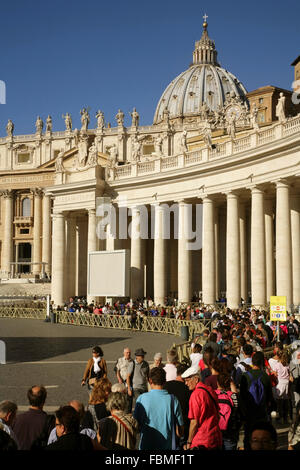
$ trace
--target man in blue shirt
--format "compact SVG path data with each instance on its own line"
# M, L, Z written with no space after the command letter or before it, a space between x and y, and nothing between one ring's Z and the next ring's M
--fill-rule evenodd
M180 438L184 434L184 423L181 408L178 399L173 395L171 395L163 388L166 381L166 374L163 368L155 368L151 369L149 380L151 391L140 395L137 400L133 416L139 422L140 436L139 450L176 450L176 433Z

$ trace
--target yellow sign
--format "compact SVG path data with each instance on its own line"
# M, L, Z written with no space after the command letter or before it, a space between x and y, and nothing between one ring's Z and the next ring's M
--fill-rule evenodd
M271 296L270 299L270 321L280 321L284 322L287 320L286 301L287 303L286 296Z

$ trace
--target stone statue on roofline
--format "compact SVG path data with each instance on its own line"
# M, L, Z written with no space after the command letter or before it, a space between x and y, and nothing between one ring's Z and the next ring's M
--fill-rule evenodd
M250 114L250 119L251 125L254 130L259 130L258 119L258 109L256 105L254 104L253 108Z
M130 114L132 118L132 127L138 127L139 125L139 114L136 110L136 108L133 108L133 110Z
M119 109L117 115L115 117L117 121L118 126L123 126L124 124L124 115L123 111Z
M132 140L132 161L136 161L134 162L140 161L142 152L142 138L139 138L135 135Z
M71 116L67 111L66 115L62 115L62 118L66 119L65 120L66 131L71 132L72 130L72 120Z
M187 132L185 129L182 133L182 135L180 141L180 146L181 150L185 155L188 151L187 140Z
M207 120L206 120L201 130L203 135L203 139L206 146L210 148L212 148L212 131L210 122Z
M97 129L101 129L101 130L103 129L105 125L104 114L101 110L98 110L95 117L97 118Z
M9 119L7 124L6 127L7 136L11 137L13 136L14 126L13 122Z
M80 110L81 117L81 121L82 125L81 130L82 133L87 133L88 126L90 121L89 110L89 108L82 108L84 109Z
M36 133L41 134L43 129L44 124L40 116L38 116L35 124L36 129Z
M233 141L236 137L236 130L235 117L232 113L226 120L227 128L226 126L227 133Z
M46 132L52 132L52 119L50 115L48 115L46 122Z
M163 136L159 134L155 139L154 144L154 150L156 155L158 156L162 156L163 154L162 150L163 140Z
M278 118L279 122L285 122L286 120L285 107L285 103L286 99L282 91L280 94L276 107L276 117Z

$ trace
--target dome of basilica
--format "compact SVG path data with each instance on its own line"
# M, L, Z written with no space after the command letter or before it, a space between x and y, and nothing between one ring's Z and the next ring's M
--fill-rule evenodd
M221 67L217 60L217 54L214 41L209 38L207 31L207 24L205 21L203 25L204 30L201 39L195 43L195 49L193 53L193 62L190 67L179 75L170 83L163 93L158 103L155 114L153 123L157 124L164 120L164 115L167 111L170 119L181 118L192 116L201 116L203 105L212 112L219 111L223 108L225 102L231 97L236 97L242 101L246 101L246 90L242 83L231 73Z

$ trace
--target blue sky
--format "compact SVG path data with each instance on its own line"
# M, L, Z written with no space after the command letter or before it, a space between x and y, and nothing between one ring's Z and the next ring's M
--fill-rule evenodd
M99 0L52 0L48 2L33 0L15 0L11 2L1 2L0 13L0 79L6 82L6 105L0 104L0 136L4 136L6 123L9 118L15 123L15 134L34 133L36 116L40 115L45 122L48 113L53 117L53 130L64 130L64 122L61 116L67 112L71 113L74 127L80 128L80 108L90 106L91 128L96 126L95 112L99 109L103 110L106 120L116 126L115 115L120 107L126 115L125 125L130 123L129 113L135 106L140 114L140 124L145 125L152 123L156 105L165 87L191 63L194 44L201 37L204 12L208 15L208 33L215 41L220 64L239 78L248 91L266 85L274 85L290 90L293 79L293 68L289 65L300 53L299 27L300 1L287 0L283 3L266 0L247 2L236 1L156 0L149 2L142 0L117 0L110 2Z

